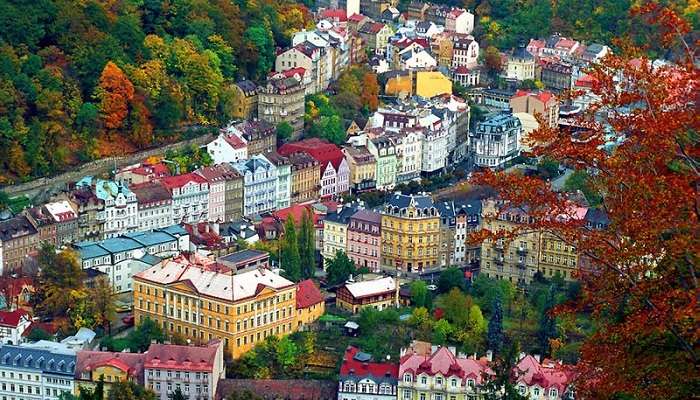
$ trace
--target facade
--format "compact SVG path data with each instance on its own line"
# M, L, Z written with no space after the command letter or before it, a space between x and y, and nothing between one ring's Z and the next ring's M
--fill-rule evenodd
M224 222L225 218L225 199L226 179L222 170L214 166L212 167L203 167L193 172L205 179L208 183L209 190L208 203L208 208L209 212L208 217L210 221L220 222Z
M105 274L117 293L132 291L132 276L145 269L160 262L161 258L169 257L182 251L188 251L190 247L189 234L177 224L166 228L156 230L126 234L122 236L97 242L88 242L76 243L72 246L78 253L83 269L94 268Z
M74 394L74 372L76 364L76 357L75 352L52 342L47 342L56 346L35 347L4 345L0 345L0 398L13 399L30 399L57 400L62 393Z
M280 148L279 153L285 156L298 152L305 152L318 161L320 165L320 193L321 197L332 197L348 191L349 187L350 170L344 156L343 152L335 145L325 140L316 138L310 138L295 142L286 144Z
M79 395L81 388L93 390L102 376L104 380L104 390L106 396L109 392L113 382L131 381L138 384L143 385L143 366L145 354L141 353L113 352L82 350L77 353L77 358L75 372L75 393Z
M256 155L271 152L276 150L276 132L275 134L276 125L271 124L263 120L252 119L233 124L229 124L225 129L225 135L229 136L234 135L245 142L247 150L246 156L232 162L240 161Z
M96 197L92 188L88 186L77 187L70 191L59 195L56 199L67 199L74 207L78 213L78 237L82 240L99 240L103 238L104 230L104 202Z
M521 150L522 126L520 120L516 117L509 113L498 113L490 116L484 121L478 123L474 132L470 138L471 147L474 153L474 161L475 165L486 168L499 169L504 167L506 163L519 155Z
M319 182L320 172L320 163L305 152L290 153L287 157L291 164L291 204L297 204L318 199L320 186Z
M432 346L428 343L420 342L414 342L412 347L401 351L399 371L399 391L397 399L404 400L474 400L484 398L480 388L486 381L485 376L492 374L486 359L477 359L456 354L455 349L442 346Z
M398 132L385 134L395 145L397 161L396 172L396 183L404 183L413 180L419 179L422 167L423 153L424 128L414 127L416 128L403 128Z
M257 117L257 103L258 99L257 94L257 87L254 82L248 80L244 80L236 83L233 89L235 92L234 97L235 101L233 107L232 117L238 119L243 119L243 120L255 118Z
M370 22L362 25L358 30L359 35L363 40L367 48L371 49L377 54L381 55L385 53L388 41L393 34L393 32L389 25L376 22Z
M267 85L259 87L258 91L259 95L258 116L259 120L266 121L274 127L283 122L289 123L293 129L292 139L298 139L303 129L303 119L305 104L304 102L305 90L300 77L286 77L280 74L277 74L267 80ZM251 150L249 154L255 154Z
M277 191L276 198L277 202L276 209L282 209L291 206L291 196L292 176L291 165L289 159L274 152L265 155L268 160L276 167L277 173Z
M367 148L377 161L376 172L376 188L380 190L392 189L396 183L397 159L395 146L389 138L385 137L379 137L367 141Z
M449 140L447 127L440 126L433 129L426 129L423 136L421 166L421 171L425 174L432 174L440 171L445 168L448 155L448 144Z
M277 169L264 155L257 155L246 161L242 161L233 165L239 174L243 176L244 191L243 211L243 215L249 216L275 210L277 203Z
M153 163L149 162L144 162L122 168L115 173L115 180L120 183L126 183L130 189L132 184L139 184L156 180L171 175L170 171L164 162Z
M469 68L462 66L455 68L452 72L452 78L453 82L458 82L461 86L466 87L478 86L480 81L480 72L481 72L479 68Z
M214 340L203 346L183 346L164 344L151 344L144 356L144 386L156 392L159 399L166 400L171 399L174 392L179 388L185 399L193 400L206 399L213 400L219 380L225 378L224 346L222 341Z
M131 192L125 183L121 183L109 180L95 179L91 177L85 177L75 184L79 187L84 186L90 186L93 190L94 194L100 201L104 203L104 210L97 214L97 218L104 220L103 233L105 238L115 237L121 234L129 232L134 232L138 230L138 208L137 199L133 192Z
M6 220L0 221L0 275L8 274L21 269L28 261L28 255L37 249L39 244L38 237L38 231L28 218L23 215L19 215Z
M162 178L161 183L168 189L172 196L172 220L174 224L185 222L190 223L209 220L209 184L206 179L199 175L194 173L185 174Z
M550 88L556 91L562 91L571 90L573 82L572 78L573 66L570 64L562 62L548 62L541 66L541 80L545 87Z
M236 359L270 335L286 335L296 331L296 285L270 270L263 269L233 274L231 269L193 253L189 259L183 255L164 262L135 276L134 305L134 315L138 324L145 318L150 318L163 327L166 334L183 336L195 343L204 343L218 338L223 341L225 354Z
M382 266L389 270L398 270L412 272L420 272L439 267L439 235L440 215L429 195L412 195L394 194L386 204L382 212L381 226L382 248Z
M51 219L54 226L55 224L56 245L61 246L72 242L78 239L78 215L72 204L65 200L45 204L42 208Z
M509 55L506 70L506 78L519 81L530 80L535 80L535 59L526 49L524 45L520 45Z
M341 366L338 381L338 400L395 400L397 395L398 379L398 365L393 363L385 362L387 363L373 362L371 355L360 351L357 347L349 346L345 352Z
M146 182L138 184L133 184L130 189L137 198L138 212L139 231L142 231L163 228L172 225L173 221L172 210L172 194L159 182L155 181L153 182Z
M379 311L394 307L398 307L398 300L399 286L393 277L385 277L372 280L351 283L347 283L338 289L336 295L336 306L341 309L345 310L354 314L361 312L365 308L373 308Z
M221 164L216 167L222 170L225 180L225 197L224 201L225 205L225 221L229 222L239 220L243 214L243 199L244 193L243 176L238 173L230 164Z
M19 308L13 311L0 311L0 345L7 344L12 345L16 345L23 341L22 335L31 324L31 320L29 314L24 310Z
M335 212L327 214L323 221L324 225L323 234L323 247L322 256L324 260L324 268L327 261L333 259L338 251L347 252L347 231L349 222L351 217L358 209L357 205L351 203L344 206L341 204Z
M330 55L325 48L316 46L315 44L309 41L302 41L291 48L277 55L275 62L275 72L282 72L290 69L303 68L311 74L311 82L306 89L308 94L317 93L327 88L332 70L329 70L329 64L328 59Z
M520 371L517 375L515 385L520 395L535 400L573 400L575 397L575 391L572 384L576 375L573 367L551 359L545 359L540 363L540 356L525 355L521 353L521 357L515 368Z
M473 68L478 65L479 49L478 42L470 35L454 35L452 40L453 44L452 59L451 67L454 68L462 67Z
M376 160L365 146L345 146L342 150L348 163L350 176L349 178L350 188L354 193L375 189L376 185Z
M513 113L526 113L534 116L540 114L545 121L549 126L554 128L558 127L559 117L559 103L557 98L552 93L545 91L535 93L519 90L511 100L510 105Z
M307 279L298 283L297 286L296 300L297 320L297 329L302 330L306 327L312 324L324 314L325 310L325 303L324 298L320 290L311 279Z
M455 32L459 34L471 34L474 28L474 14L473 14L466 10L458 8L452 8L445 18L445 30Z
M368 210L359 210L351 216L347 229L347 255L355 264L356 268L366 268L373 272L379 272L381 263L381 214Z
M235 133L228 132L226 129L223 129L215 140L207 144L207 151L212 158L214 164L218 164L226 162L237 162L248 158L248 150L247 143L239 136Z

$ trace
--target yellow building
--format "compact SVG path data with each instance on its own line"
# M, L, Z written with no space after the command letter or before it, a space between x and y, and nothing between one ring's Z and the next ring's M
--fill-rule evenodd
M424 98L431 98L439 95L452 93L452 81L440 72L436 71L420 71L416 73L416 87L415 94Z
M297 305L297 329L301 330L306 326L310 325L323 315L325 311L325 301L319 289L312 280L308 279L300 282L297 285L296 301Z
M369 151L366 146L345 146L342 150L348 163L350 172L350 185L353 192L358 192L368 190L376 189L376 173L377 163L375 158Z
M387 96L406 97L412 96L413 92L413 77L414 75L412 71L393 71L387 74L389 75L385 85L385 93Z
M134 276L134 315L138 324L148 317L160 324L168 335L183 337L199 344L215 339L224 340L224 353L235 359L269 336L290 334L298 329L296 303L297 288L294 283L267 269L257 269L244 272L234 273L231 269L206 258L194 254L189 256L182 255L163 262Z
M251 119L257 117L258 112L257 107L258 103L257 86L253 81L243 80L232 86L234 92L232 108L233 107L232 117L238 119Z
M381 226L382 250L382 265L385 269L409 271L424 271L440 267L439 260L440 215L429 195L412 195L394 194L389 200L382 211Z
M336 295L336 306L354 314L361 312L365 308L373 308L379 311L394 307L398 307L399 297L399 288L393 277L385 277L377 279L352 283L348 283L338 289Z
M84 350L77 352L76 367L75 393L80 393L80 389L83 388L92 390L96 385L102 376L104 380L104 394L106 399L112 383L116 382L133 381L143 385L143 372L144 368L145 354L141 353L122 353Z
M320 185L319 178L321 174L319 162L305 152L292 153L287 157L291 165L291 204L296 204L318 199L319 195Z

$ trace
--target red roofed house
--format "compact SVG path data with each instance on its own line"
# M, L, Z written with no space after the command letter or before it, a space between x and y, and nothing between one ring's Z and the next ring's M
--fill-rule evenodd
M22 308L31 309L31 298L35 291L34 286L34 279L30 277L15 277L8 275L4 276L0 276L0 307L11 310L18 308Z
M21 341L23 333L32 324L28 312L22 309L17 309L13 311L0 311L0 344L6 344L17 345Z
M342 9L333 8L329 8L321 11L319 15L320 19L326 19L337 24L343 23L343 25L347 23L348 19L346 10Z
M170 192L172 196L172 209L173 223L207 221L209 218L209 182L203 177L194 173L185 174L164 178L160 181Z
M306 94L312 94L325 90L328 86L333 71L329 70L328 65L329 55L324 48L318 47L309 41L304 41L277 55L275 62L275 72L281 72L300 67L309 72L311 79L310 85L305 85L306 90Z
M339 375L338 400L390 400L397 399L397 393L399 365L391 362L373 362L371 355L360 351L357 347L349 346L345 352Z
M510 99L510 106L513 113L526 113L532 115L541 114L545 121L552 127L558 127L559 111L559 102L556 96L547 91L533 92L522 90L518 90L514 96Z
M171 175L169 170L163 162L154 163L145 162L140 164L131 165L118 170L115 176L115 181L126 183L130 185L133 184L140 184L146 182L150 182L156 179Z
M484 376L492 373L485 358L477 359L456 353L454 348L433 345L423 342L414 342L410 348L401 350L399 373L399 388L398 399L431 399L450 400L444 393L448 392L452 395L461 399L473 399L480 398L480 387L484 382Z
M343 153L339 147L325 140L317 138L311 138L292 143L288 143L279 148L279 153L284 156L299 152L304 152L308 154L319 162L321 166L321 175L319 178L321 186L321 198L327 198L349 191L350 170Z
M516 385L518 393L531 399L552 399L556 400L561 399L574 399L574 392L571 385L575 376L575 372L572 366L563 364L559 361L547 359L540 363L539 356L525 355L521 353L521 358L515 368L514 374L516 377Z
M111 383L121 381L132 381L142 385L144 380L143 369L145 354L139 353L95 351L84 350L77 352L77 357L75 371L75 387L79 388L94 389L101 376L104 377L105 387L105 395L109 392Z
M183 346L160 344L151 344L145 354L144 369L144 385L155 392L161 400L168 400L174 391L179 387L185 398L198 399L213 399L216 392L218 381L225 377L224 348L223 341L215 340L204 346Z
M297 325L299 330L302 330L304 326L307 326L320 318L325 313L325 303L324 298L320 290L316 285L313 280L309 279L297 283L296 299L297 317ZM315 269L315 265L311 268Z
M211 142L207 144L207 151L212 158L214 164L218 164L226 162L237 162L248 158L247 144L248 143L235 133L222 130L217 138Z

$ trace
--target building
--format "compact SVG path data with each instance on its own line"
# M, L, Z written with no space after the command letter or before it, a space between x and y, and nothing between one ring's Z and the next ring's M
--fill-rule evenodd
M292 69L299 68L303 68L311 74L311 81L306 90L306 94L312 94L325 90L328 86L332 72L329 68L328 58L331 55L327 53L326 48L317 46L310 41L302 41L289 49L277 55L275 62L275 71L279 73Z
M347 229L351 216L358 210L358 205L350 203L346 205L339 205L336 212L331 212L326 215L323 221L324 226L323 233L323 249L321 253L324 261L324 267L329 260L333 259L338 251L347 252Z
M136 196L128 189L127 184L109 180L97 179L87 176L76 183L76 187L91 187L95 196L99 200L104 204L104 210L98 213L97 218L103 220L103 234L105 238L115 237L121 234L129 232L134 232L138 230L138 206Z
M452 8L445 17L445 30L454 32L460 34L471 34L474 28L474 16L475 15L464 9L458 8Z
M397 399L408 400L423 400L427 399L442 400L469 400L484 398L480 387L486 383L486 376L493 374L486 359L477 359L456 353L455 349L423 342L413 342L412 346L401 351L399 370L398 394Z
M263 251L252 249L245 249L217 258L217 262L231 269L233 273L247 272L248 271L264 268L270 268L269 253Z
M463 87L467 87L478 86L480 81L480 74L481 70L478 68L472 68L472 69L462 66L452 69L452 78L453 82L457 82Z
M264 120L253 119L230 124L225 128L225 135L234 135L241 139L245 142L247 148L247 152L246 156L239 159L239 161L261 154L276 151L276 125L269 123Z
M559 119L559 102L556 96L549 92L543 91L534 93L522 90L518 90L515 95L510 101L510 106L513 113L526 113L534 116L539 114L549 126L554 128L558 127Z
M244 140L234 132L230 132L225 128L220 131L218 138L207 144L207 151L213 160L213 164L218 164L228 162L237 162L248 158L248 147L246 141Z
M337 383L333 380L321 380L299 379L282 380L270 379L224 379L219 382L219 387L215 399L222 400L246 396L250 393L264 400L277 400L281 399L290 400L336 400L337 392Z
M441 119L433 114L429 114L427 121L431 121L431 129L425 129L422 138L422 143L421 172L426 175L432 175L440 172L445 168L448 157L449 132L446 126L443 128ZM433 122L440 125L433 125Z
M367 147L370 153L374 156L377 161L376 168L376 189L383 190L392 189L396 183L397 161L396 149L394 144L388 137L378 137L367 141Z
M450 79L442 73L438 71L420 71L415 74L416 84L415 94L424 98L429 99L439 95L452 93L452 83Z
M470 138L470 146L473 150L475 165L482 167L494 169L503 169L506 163L519 155L521 150L522 128L520 120L516 117L509 113L500 113L498 114L493 114L477 124L475 131Z
M133 184L130 189L137 198L139 231L142 231L163 228L172 225L173 221L172 202L172 194L162 183L155 181L151 182L146 182L138 184Z
M389 38L394 34L390 26L386 24L375 22L368 22L359 27L358 32L359 35L363 40L367 48L374 51L377 54L381 55L385 53Z
M277 173L277 191L276 198L277 202L276 209L282 209L291 206L292 167L288 158L280 155L276 151L265 155L268 160L276 167Z
M506 68L506 78L519 81L530 80L535 80L535 58L525 48L524 44L520 44L508 57L508 60Z
M379 272L381 263L381 214L373 211L361 209L351 216L347 229L347 255L355 264L356 268L366 268L373 272Z
M457 243L456 222L456 216L454 204L452 201L438 201L435 205L439 212L440 216L440 238L439 257L440 267L447 267L457 265L455 261L455 247Z
M391 270L398 270L412 272L421 272L439 267L439 245L440 215L430 196L422 194L414 195L393 194L384 206L381 222L382 267Z
M67 199L74 207L77 211L78 215L78 238L81 240L99 240L103 238L104 228L104 202L96 197L93 190L90 186L75 187L75 188L56 197L57 200Z
M258 89L259 96L258 117L261 121L265 121L272 125L273 129L281 123L286 122L293 127L292 140L298 139L303 129L303 119L305 107L304 97L305 95L305 89L302 84L301 77L296 76L288 77L281 74L275 74L267 80L266 84ZM250 151L249 149L249 154L257 154Z
M385 95L403 98L411 96L414 92L413 84L415 79L413 71L407 71L394 70L387 72L384 76L386 80L384 87Z
M320 192L321 197L330 197L339 195L349 190L350 169L342 151L335 145L323 139L315 138L309 138L297 142L287 143L280 148L279 153L285 156L297 152L305 152L318 161L320 165L320 181L321 185Z
M297 318L297 329L302 330L307 326L311 325L323 315L325 311L325 303L324 298L320 290L316 285L313 280L308 279L298 283L297 286L296 300Z
M6 345L0 345L0 398L11 399L29 399L58 400L63 393L74 394L74 374L76 363L76 357L75 352L66 348L57 343L48 342L34 347Z
M465 201L455 201L454 205L456 220L454 255L454 265L473 265L477 263L480 257L480 244L473 244L469 242L469 234L470 234L480 229L480 225L482 206L480 200L469 200Z
M209 199L209 220L219 222L228 222L238 219L242 216L243 198L243 177L228 162L207 167L202 167L194 172L208 181L210 190Z
M345 146L342 150L348 163L350 175L349 179L351 190L356 193L368 190L372 190L376 188L376 159L369 151L366 146Z
M422 48L416 48L400 53L398 57L399 69L404 70L411 70L430 69L437 66L437 60L426 50Z
M96 242L83 242L73 244L73 248L77 251L83 269L94 268L105 274L117 293L132 291L132 276L143 270L159 263L162 258L170 257L182 251L188 251L190 247L189 235L179 224L162 229L126 234L119 237Z
M243 80L236 83L233 88L234 90L234 97L233 111L231 116L236 119L249 120L257 117L258 98L257 91L257 85L253 82L249 80Z
M291 165L291 204L297 204L318 199L320 187L320 163L305 152L292 153L287 156Z
M541 80L545 87L552 89L558 92L572 89L573 79L572 73L574 68L571 64L563 62L546 62L541 67Z
M225 354L235 359L271 335L286 335L296 331L296 285L271 270L261 269L235 274L230 268L196 254L187 255L183 254L135 275L134 306L134 315L138 324L148 317L161 325L168 335L178 335L197 343L204 343L216 339L223 340Z
M214 340L203 346L183 346L164 344L151 344L144 356L144 385L155 392L161 400L167 400L172 398L173 393L179 388L185 399L195 400L200 399L213 399L217 390L219 380L225 378L224 347L222 341Z
M163 178L161 182L165 188L169 191L172 197L172 221L174 224L185 223L190 223L209 220L209 182L199 174L191 173L184 174Z
M357 347L349 346L345 352L338 379L338 400L397 400L398 376L399 365L389 362L384 363L373 361L371 355L360 351Z
M27 311L18 308L13 311L0 311L0 345L7 344L12 345L16 345L23 341L23 335L27 329L31 324L31 320Z
M385 136L389 138L395 145L397 161L396 172L396 183L405 183L410 181L419 179L422 167L424 133L424 129L419 127L413 127L411 128L402 128L397 132L385 133Z
M144 162L125 167L118 170L115 175L115 180L120 183L126 183L131 189L131 185L154 181L171 175L170 171L164 162Z
M243 210L243 216L249 216L275 210L277 205L277 171L275 166L263 155L257 155L246 161L242 161L233 165L239 174L243 176L244 193Z
M461 67L474 68L478 65L479 49L478 42L470 35L453 35L452 42L452 58L451 67L456 68Z
M412 20L416 20L421 21L425 19L426 13L430 7L428 3L417 1L411 1L407 6L406 10L408 14L408 18Z
M389 308L398 307L398 299L399 287L395 279L391 277L386 277L366 281L347 283L339 288L336 293L336 306L341 309L345 310L354 314L361 312L362 309L370 307L380 311Z
M65 200L47 203L43 206L41 208L50 219L54 229L55 229L55 245L60 247L61 246L72 242L78 239L78 214L71 203Z
M521 352L520 359L515 367L517 371L515 385L520 395L532 399L540 400L549 399L560 400L558 399L573 400L575 397L575 391L573 386L573 382L576 376L573 366L564 364L559 361L549 359L545 359L540 363L540 356L525 355Z
M81 388L93 390L102 377L104 381L104 388L105 396L110 392L112 382L118 382L131 381L140 385L144 384L143 367L145 354L141 353L114 352L83 350L77 352L77 358L75 372L75 385L74 390L76 394L80 393Z
M8 219L0 221L0 275L5 275L19 270L29 262L29 255L38 249L39 243L39 236L36 228L26 216L19 215Z

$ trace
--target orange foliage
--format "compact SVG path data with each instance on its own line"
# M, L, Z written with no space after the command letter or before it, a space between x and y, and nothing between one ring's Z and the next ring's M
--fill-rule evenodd
M367 105L370 111L374 111L378 108L379 102L378 96L379 94L379 85L377 79L377 75L371 72L367 72L363 77L362 87L361 100L364 105Z
M105 66L101 75L97 92L98 97L100 100L100 108L104 125L108 130L116 130L122 127L124 121L128 114L128 106L134 95L134 88L132 84L121 69L117 65L110 61Z

